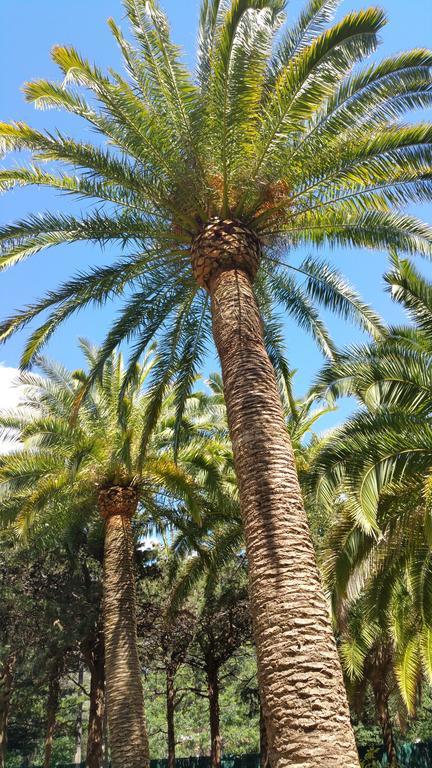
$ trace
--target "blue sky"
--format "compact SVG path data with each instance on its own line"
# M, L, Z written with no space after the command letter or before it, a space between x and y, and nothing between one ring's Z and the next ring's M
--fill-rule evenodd
M25 102L20 89L25 81L40 78L59 79L59 74L49 55L53 44L72 44L102 67L120 68L119 53L105 21L111 16L121 23L124 15L120 0L36 0L0 0L0 121L23 120L38 128L51 130L56 127L77 138L89 139L89 129L74 118L55 111L37 111ZM89 265L106 263L117 254L115 250L101 251L93 246L80 244L51 250L0 275L0 316L4 317L39 296L45 289L55 287L62 279ZM416 46L432 46L432 3L428 0L386 0L380 4L387 12L389 23L382 33L382 43L378 57ZM382 275L386 268L386 255L357 251L334 251L327 256L341 269L366 299L390 322L400 321L401 314L384 293ZM96 342L101 340L115 312L115 307L108 306L102 311L85 311L69 321L50 342L47 353L71 367L80 365L82 361L76 345L77 336L85 336ZM73 204L67 199L46 191L26 189L14 191L0 198L0 223L7 223L33 212L70 209ZM286 325L286 337L292 367L298 369L297 388L299 393L305 391L319 367L321 359L312 342L290 322ZM170 17L174 39L183 47L188 62L193 66L198 0L162 0L162 4ZM25 337L18 335L0 349L0 362L11 367L18 364ZM337 342L342 345L360 339L359 334L343 322L329 318L328 323ZM340 13L371 4L363 1L344 0ZM415 212L432 222L432 206L417 206ZM301 0L289 2L289 15L294 18L302 4ZM432 278L431 266L423 263L422 268ZM214 368L215 360L209 358L208 367Z

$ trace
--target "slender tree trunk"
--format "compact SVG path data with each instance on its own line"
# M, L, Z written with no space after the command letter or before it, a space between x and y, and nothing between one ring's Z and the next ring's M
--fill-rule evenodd
M108 733L108 726L107 709L105 705L104 719L103 724L103 763L102 761L103 768L110 768L110 755Z
M75 729L76 743L74 762L76 766L81 766L82 761L82 757L83 725L83 705L80 701L78 708L78 710ZM82 663L80 663L78 673L78 681L81 686L83 686L84 680L84 669Z
M220 729L219 683L218 674L218 669L215 664L209 663L206 670L207 676L208 693L209 703L210 725L211 749L211 762L212 768L220 768L222 756L222 745Z
M398 768L397 755L389 709L387 688L384 680L375 680L373 683L373 689L376 707L379 720L382 731L383 739L389 765L392 768Z
M99 493L99 509L105 520L104 573L103 579L104 599L105 676L112 768L146 768L149 764L149 750L145 719L141 673L137 645L136 598L133 539L131 525L131 519L137 508L137 495L132 488L113 487Z
M47 717L44 756L44 768L51 768L53 742L60 700L60 661L55 661L50 675L46 713Z
M359 763L344 685L327 603L324 595L300 490L293 453L286 427L275 375L265 347L262 324L250 277L255 273L259 247L253 234L231 222L211 222L195 241L192 253L194 273L198 282L207 287L211 295L214 337L221 361L225 398L239 489L248 558L251 608L256 646L261 697L268 733L271 768L291 766L298 768L358 768ZM216 266L203 271L206 261Z
M260 723L259 721L260 729L260 768L270 768L269 756L268 751L268 743L266 726L263 712L261 704L260 705L259 711L260 717Z
M5 768L7 745L7 729L10 706L10 702L13 688L13 683L16 664L16 655L12 653L7 656L0 674L0 768Z
M90 700L86 762L87 768L102 768L103 758L103 738L105 706L105 683L104 660L104 650L103 639L100 637L96 643L88 663L91 677L90 682Z
M167 723L167 752L168 760L167 762L168 768L175 768L176 761L175 752L175 686L174 688L175 676L173 671L168 664L166 672L166 701Z

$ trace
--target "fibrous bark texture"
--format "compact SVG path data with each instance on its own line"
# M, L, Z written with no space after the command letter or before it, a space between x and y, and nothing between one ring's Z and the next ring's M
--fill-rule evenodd
M212 280L224 270L233 266L244 271L254 280L258 270L261 256L261 245L255 234L246 228L242 223L235 220L222 220L218 218L214 218L205 226L194 242L192 249L192 265L195 278L200 286L209 289Z
M260 717L259 721L260 731L260 768L270 768L269 756L268 749L268 744L267 731L263 713L261 703L259 710Z
M269 757L272 768L319 768L358 768L359 761L351 725L348 705L327 603L323 592L298 481L293 453L286 427L274 372L265 347L260 316L249 274L243 270L227 268L217 272L210 280L214 336L221 361L225 396L239 488L249 567L250 600L257 651L259 679L263 709L269 740Z
M103 757L102 764L103 768L111 768L110 759L109 749L108 726L107 709L105 705L104 721L103 728Z
M106 692L112 768L146 768L149 764L149 750L145 719L141 673L137 647L136 598L133 542L131 520L137 505L137 498L133 489L116 487L99 493L99 509L105 520L104 575L104 624Z

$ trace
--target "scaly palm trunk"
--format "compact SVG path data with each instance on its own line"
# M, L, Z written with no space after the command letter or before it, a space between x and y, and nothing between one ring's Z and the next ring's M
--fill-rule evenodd
M105 705L104 719L103 728L103 751L102 749L103 754L102 767L105 768L111 768L109 749L108 730L108 726L107 709Z
M388 694L387 687L384 680L376 679L373 683L373 689L376 707L379 720L382 732L384 744L388 760L388 765L392 768L398 768L398 764L397 755L390 715L389 708Z
M104 660L104 647L102 638L98 638L92 651L91 656L87 661L89 668L91 677L90 682L90 702L88 726L88 733L86 759L86 764L87 768L102 768L103 760L103 738L105 703L105 683Z
M260 259L260 246L254 235L236 222L211 221L196 240L191 254L196 280L209 291L212 304L213 332L221 363L228 418L240 495L248 559L251 608L257 653L260 690L269 743L269 757L272 768L291 766L298 768L358 768L359 760L350 721L349 710L327 603L323 592L300 490L292 448L286 428L274 371L266 351L261 320L252 285Z
M7 730L10 706L10 702L12 693L15 670L17 659L16 654L12 653L7 656L0 674L0 768L5 768L7 744Z
M99 510L105 522L104 568L103 583L106 692L112 768L146 768L149 764L149 750L144 710L143 691L137 645L136 598L133 543L131 521L137 507L137 494L132 488L112 487L99 493Z
M220 768L222 757L222 742L220 730L220 716L219 693L219 678L217 665L209 663L206 670L207 676L207 682L209 703L210 725L211 749L211 764L212 768Z

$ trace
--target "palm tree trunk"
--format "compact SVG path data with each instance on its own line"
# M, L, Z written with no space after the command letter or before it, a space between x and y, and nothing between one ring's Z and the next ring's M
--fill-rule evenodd
M103 582L106 692L112 768L146 768L149 764L149 750L145 719L141 673L137 644L136 603L134 552L131 521L137 506L137 494L132 488L112 487L99 493L99 510L105 521L104 570Z
M168 666L166 672L166 701L167 723L167 764L168 768L175 768L176 761L175 752L175 699L174 676L172 669Z
M272 768L295 765L304 768L358 768L359 760L350 720L349 709L327 603L323 592L299 485L293 453L286 427L274 371L265 347L262 324L250 277L244 269L225 268L225 272L217 270L207 283L212 300L213 332L221 362L225 397L239 489L248 558L251 607L257 653L260 690L269 739L269 755ZM245 260L245 253L240 253L237 263Z
M222 756L222 745L220 729L219 683L218 674L218 667L214 664L209 663L206 670L207 676L207 680L209 704L210 724L211 750L211 764L212 768L220 768Z
M87 768L102 768L103 756L103 736L105 705L105 683L104 660L104 648L102 639L98 639L92 653L91 658L88 662L91 676L90 683L90 702L88 726L88 733L86 759L86 764Z
M11 694L12 694L15 669L17 659L16 654L10 653L7 657L2 668L0 678L0 768L5 768L7 744L7 729L10 706Z
M60 667L61 661L55 660L50 674L49 683L47 705L46 713L47 717L45 741L44 754L44 763L43 768L51 768L53 742L60 700Z
M384 680L377 680L373 682L373 689L376 707L379 720L382 732L384 744L388 760L388 763L391 768L398 768L397 755L390 715L388 703L388 694L385 682Z

